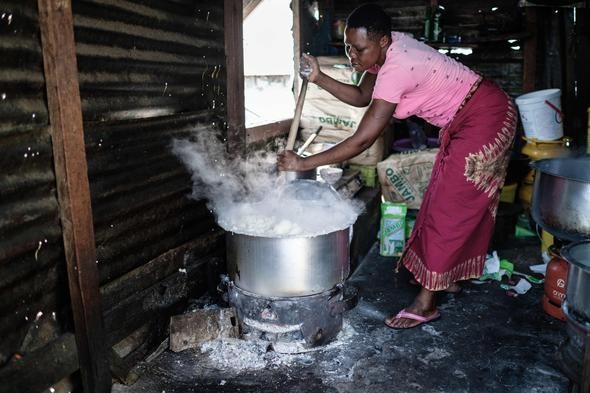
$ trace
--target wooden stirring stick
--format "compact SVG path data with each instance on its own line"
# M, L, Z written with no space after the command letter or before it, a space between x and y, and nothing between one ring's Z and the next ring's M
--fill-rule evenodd
M293 149L297 135L302 110L307 88L308 83L308 79L303 79L299 96L298 97L294 117L291 125L285 150L293 150Z

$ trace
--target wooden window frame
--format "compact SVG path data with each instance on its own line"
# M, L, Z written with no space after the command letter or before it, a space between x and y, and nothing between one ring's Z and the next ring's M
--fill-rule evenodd
M226 58L227 95L227 125L228 151L232 154L245 155L248 145L280 136L287 135L293 119L291 118L247 128L245 124L244 71L243 46L243 20L244 10L242 1L230 0L224 0L224 19ZM298 60L301 50L300 17L301 0L292 0L293 20L294 58ZM300 80L298 76L299 63L295 60L295 68L294 91L299 92Z

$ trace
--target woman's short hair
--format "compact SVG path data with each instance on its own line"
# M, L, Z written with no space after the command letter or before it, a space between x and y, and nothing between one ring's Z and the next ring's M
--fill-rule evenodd
M347 28L365 28L370 38L379 38L384 35L389 35L391 32L391 19L379 5L370 3L368 4L364 4L354 9L349 15L346 21Z

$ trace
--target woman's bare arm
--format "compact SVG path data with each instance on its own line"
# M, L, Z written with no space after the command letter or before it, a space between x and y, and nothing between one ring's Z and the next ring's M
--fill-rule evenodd
M301 65L302 74L311 82L316 84L327 91L341 101L353 106L360 107L364 107L370 104L374 85L376 80L376 75L365 72L361 78L361 82L357 85L340 82L323 73L320 69L318 61L315 57L306 54L302 54Z
M320 72L315 82L318 85L343 102L356 107L365 107L370 103L376 78L376 74L371 74L367 72L364 73L358 86L353 84L349 84L338 81L321 72Z
M322 165L332 164L342 162L355 156L370 147L379 136L391 118L395 109L396 105L380 99L376 99L372 101L364 115L356 131L352 136L333 147L321 153L310 156L304 159L300 157L292 151L284 151L278 154L278 166L279 170L299 171L312 169Z

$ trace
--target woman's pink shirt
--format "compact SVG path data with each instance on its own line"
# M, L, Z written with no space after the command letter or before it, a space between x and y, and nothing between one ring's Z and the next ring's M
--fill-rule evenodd
M394 114L395 118L402 119L415 115L438 127L443 127L450 123L462 102L472 86L478 80L479 75L460 63L425 44L405 34L397 32L392 32L392 42L387 51L384 64L380 67L376 65L366 71L377 75L372 97L378 99L397 104Z

